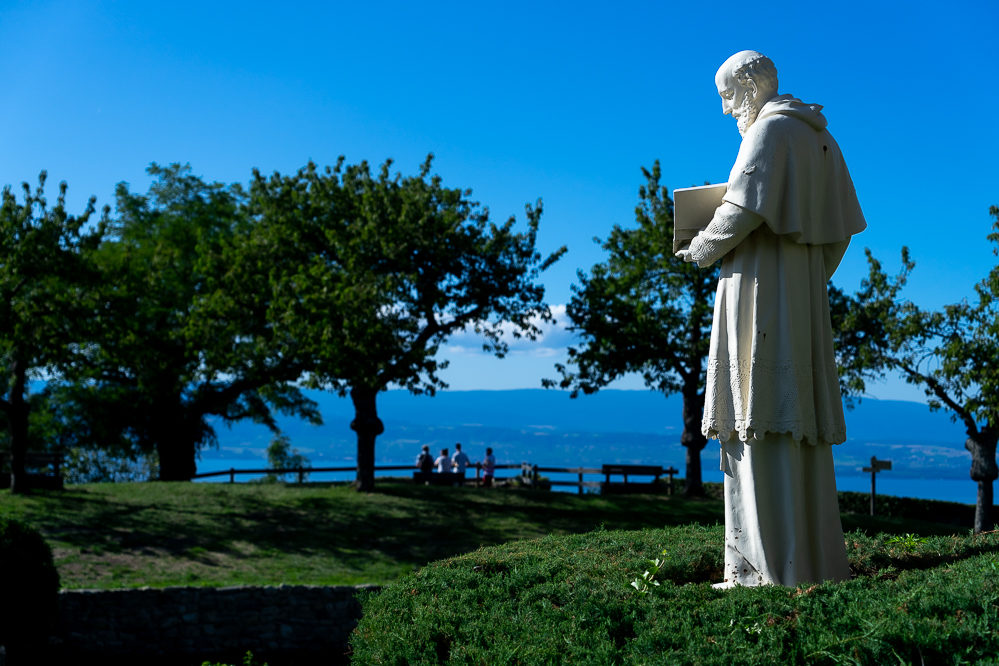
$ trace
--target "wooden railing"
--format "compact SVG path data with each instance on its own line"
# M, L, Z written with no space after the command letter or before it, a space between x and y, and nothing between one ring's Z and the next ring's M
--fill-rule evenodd
M334 473L357 472L356 466L348 466L346 467L304 467L286 468L234 469L224 470L195 474L191 479L197 479L224 476L229 476L229 482L234 484L236 475L242 475L251 474L255 475L264 474L279 476L296 473L299 483L303 483L306 475L316 473ZM374 471L414 471L417 469L412 465L376 465ZM468 466L476 469L476 485L481 485L481 462ZM523 464L497 464L495 469L521 469Z
M356 472L356 466L347 467L305 467L285 468L233 469L195 474L191 479L196 479L223 476L229 476L229 482L234 484L236 475L255 474L253 475L263 474L281 476L288 474L297 474L299 483L303 483L305 475L316 473ZM400 471L404 470L411 471L415 468L411 465L384 465L375 467L375 471Z
M562 480L546 479L545 484L552 486L575 486L580 496L586 488L599 489L606 483L611 483L606 464L603 468L573 467L544 467L529 463L519 464L497 464L494 469L501 470L520 469L520 474L515 476L521 478L529 487L536 488L541 487L541 475L553 473L578 475L576 480ZM304 483L306 475L318 473L341 473L356 472L356 466L344 466L342 467L318 467L235 469L223 470L196 474L191 478L198 479L229 476L229 483L235 483L236 475L259 475L263 474L279 476L290 474L296 475L299 483ZM416 468L412 465L376 465L373 471L406 471L413 472ZM672 495L674 491L674 476L679 471L672 467L661 468L663 474L668 475L667 492ZM475 470L474 485L478 487L482 486L482 463L474 463L468 466L468 470ZM584 475L595 475L604 477L604 481L584 479ZM496 477L497 481L513 477ZM624 475L625 483L628 475Z
M600 468L582 468L540 467L535 465L530 467L530 475L536 485L540 473L564 473L577 474L579 478L575 481L547 480L550 485L571 486L576 486L579 494L583 494L585 488L600 488L611 483L611 474L619 474L623 476L625 486L628 482L628 474L654 476L657 481L660 474L668 474L667 491L670 495L674 493L674 477L679 471L673 467L663 468L658 466L610 465L604 465ZM583 474L599 475L604 477L605 481L584 481ZM523 476L528 476L528 470L524 469ZM651 470L659 470L657 473Z
M43 489L63 489L63 483L62 468L65 456L60 452L30 452L25 453L25 471L28 477L28 487ZM8 488L11 482L9 469L11 462L11 455L3 451L0 455L0 488Z

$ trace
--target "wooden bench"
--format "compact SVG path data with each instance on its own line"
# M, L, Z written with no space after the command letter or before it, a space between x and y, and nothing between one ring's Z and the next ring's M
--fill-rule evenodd
M427 485L442 485L447 486L460 485L464 485L465 479L465 474L461 474L454 472L432 472L428 473L420 472L413 472L413 480L418 483L423 483Z
M669 491L672 495L673 476L678 471L674 468L665 469L660 465L638 465L616 464L604 464L600 470L605 477L605 481L601 485L601 492L609 494L655 492L659 489L658 478L664 474L669 474ZM646 482L629 481L629 476L650 476L654 478L650 481ZM623 482L611 482L611 476L623 476Z
M60 453L40 452L27 452L25 458L25 469L27 476L27 484L29 488L63 490L64 484L61 469L63 457ZM6 488L10 486L10 453L0 453L0 488Z

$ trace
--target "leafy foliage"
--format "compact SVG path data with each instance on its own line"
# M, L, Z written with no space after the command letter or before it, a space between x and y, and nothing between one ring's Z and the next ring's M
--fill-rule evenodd
M707 443L700 430L703 409L705 364L709 349L713 298L719 268L702 269L677 259L673 253L673 205L664 186L660 185L661 168L657 160L651 170L642 168L646 183L639 188L639 202L635 211L637 226L628 228L615 225L601 247L609 253L606 262L594 265L589 276L580 270L567 311L572 329L584 342L568 350L569 366L556 364L561 380L544 382L549 387L571 388L574 395L592 393L627 373L639 373L649 388L667 394L681 392L684 398L682 443L687 449L686 491L690 494L702 494L700 452Z
M391 175L389 160L374 174L366 162L348 166L341 157L335 166L321 170L311 163L291 176L255 174L250 190L250 209L255 222L250 246L266 248L271 259L270 288L275 295L270 316L290 338L301 344L309 362L307 383L352 395L357 415L351 426L358 434L358 486L366 491L373 487L374 440L384 429L377 414L376 395L392 384L417 393L432 393L446 385L437 374L445 365L436 356L442 342L458 331L471 330L483 336L485 349L501 356L509 349L506 336L535 338L542 332L538 324L552 320L537 276L563 254L563 248L543 258L535 248L541 206L526 206L527 231L515 232L513 216L500 226L489 221L489 211L470 199L470 190L445 188L440 177L431 174L432 156L425 161L416 176Z
M658 557L647 561L649 568L644 571L641 576L634 579L630 584L639 594L648 594L652 587L658 587L660 584L656 577L659 572L666 563L669 550L665 549L661 553L662 557Z
M924 388L931 410L946 408L953 418L963 423L968 436L966 446L972 454L971 478L979 482L979 495L974 528L979 531L992 527L992 483L999 475L996 459L996 447L999 440L999 317L999 265L975 287L975 298L946 306L940 311L926 310L903 298L901 293L915 264L906 248L902 248L900 273L893 277L888 276L877 259L867 250L869 273L855 296L839 295L837 309L840 328L838 350L843 384L850 393L858 395L864 391L866 379L882 376L885 371L899 371L906 381ZM989 239L998 245L994 252L999 253L999 208L994 206L989 210L995 221Z
M112 482L119 483L154 480L158 475L158 467L154 453L148 455L138 451L130 455L99 448L71 448L66 451L66 459L62 468L62 473L66 483L75 484Z
M300 453L297 449L291 449L290 440L287 436L281 435L273 438L267 450L268 465L271 469L284 470L296 470L310 467L311 464L308 458Z
M95 210L95 199L91 198L82 214L73 217L65 208L66 183L61 183L55 206L50 207L44 192L46 173L41 172L36 190L23 183L23 200L19 203L9 187L2 189L0 208L0 362L3 368L0 399L0 419L6 426L6 435L12 455L12 491L27 491L24 458L29 445L29 416L33 403L28 395L29 380L43 370L53 375L79 364L79 353L85 341L88 327L93 325L92 296L98 278L89 261L90 254L104 233L103 224L88 228L88 223Z
M85 237L80 231L95 204L77 219L65 215L62 194L56 209L47 210L41 187L20 205L5 189L2 218L0 296L5 296L0 346L8 374L0 415L14 445L16 469L31 437L66 450L105 450L116 461L156 455L162 480L187 480L195 474L197 452L216 441L211 416L225 424L249 418L276 430L275 411L320 421L316 406L302 395L297 381L352 394L357 412L359 479L366 490L373 485L374 440L383 428L376 409L376 394L391 385L429 394L444 386L436 353L447 336L463 330L481 334L486 350L504 356L512 338L539 336L541 324L553 320L537 276L564 253L564 247L543 258L535 249L541 206L527 206L527 231L515 231L513 216L504 224L491 223L488 210L468 198L471 191L445 188L427 159L416 176L389 175L390 161L375 175L365 163L319 170L312 164L290 177L255 175L248 194L241 186L206 182L179 164L149 167L154 180L147 194L132 193L124 182L117 187L115 216L107 208L99 231ZM49 371L45 392L36 399L26 398L30 369ZM30 426L27 415L32 406L44 408Z
M196 451L214 442L214 430L206 418L212 414L225 423L248 418L275 428L272 409L318 419L314 406L291 383L303 372L298 358L268 319L269 296L265 272L246 270L244 193L240 187L205 182L180 165L152 166L148 171L156 179L146 195L132 193L124 183L117 188L117 214L111 225L112 237L99 248L98 258L106 280L106 314L88 352L87 364L73 375L74 383L62 389L62 402L75 408L76 420L90 429L90 442L118 442L121 449L157 452L161 479L189 479L195 472Z

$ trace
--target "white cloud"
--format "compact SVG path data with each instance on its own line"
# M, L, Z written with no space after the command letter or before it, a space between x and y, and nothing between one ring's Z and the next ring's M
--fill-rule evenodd
M451 363L440 375L452 390L487 390L541 388L542 379L558 379L555 363L568 363L567 354L568 347L579 342L579 337L567 330L568 320L565 305L553 305L551 309L555 319L553 323L541 323L542 335L535 341L512 338L512 326L505 327L505 339L511 347L505 358L500 359L482 349L483 337L466 330L451 337L441 351L441 357ZM645 390L641 377L629 375L612 383L608 388Z
M541 335L535 340L514 337L515 326L508 322L501 323L502 339L509 345L509 356L526 356L536 358L550 358L564 356L568 347L578 341L578 337L566 329L568 321L565 304L550 306L555 321L545 322L535 318L534 322L542 331ZM445 352L449 355L473 355L488 354L482 349L485 338L468 328L451 336L446 343Z

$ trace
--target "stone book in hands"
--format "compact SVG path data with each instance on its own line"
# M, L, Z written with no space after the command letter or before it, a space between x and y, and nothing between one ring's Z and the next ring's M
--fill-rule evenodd
M727 184L714 184L701 186L674 189L673 193L674 209L674 236L673 249L674 253L684 249L697 234L701 230L707 226L717 208L721 203L727 188Z

